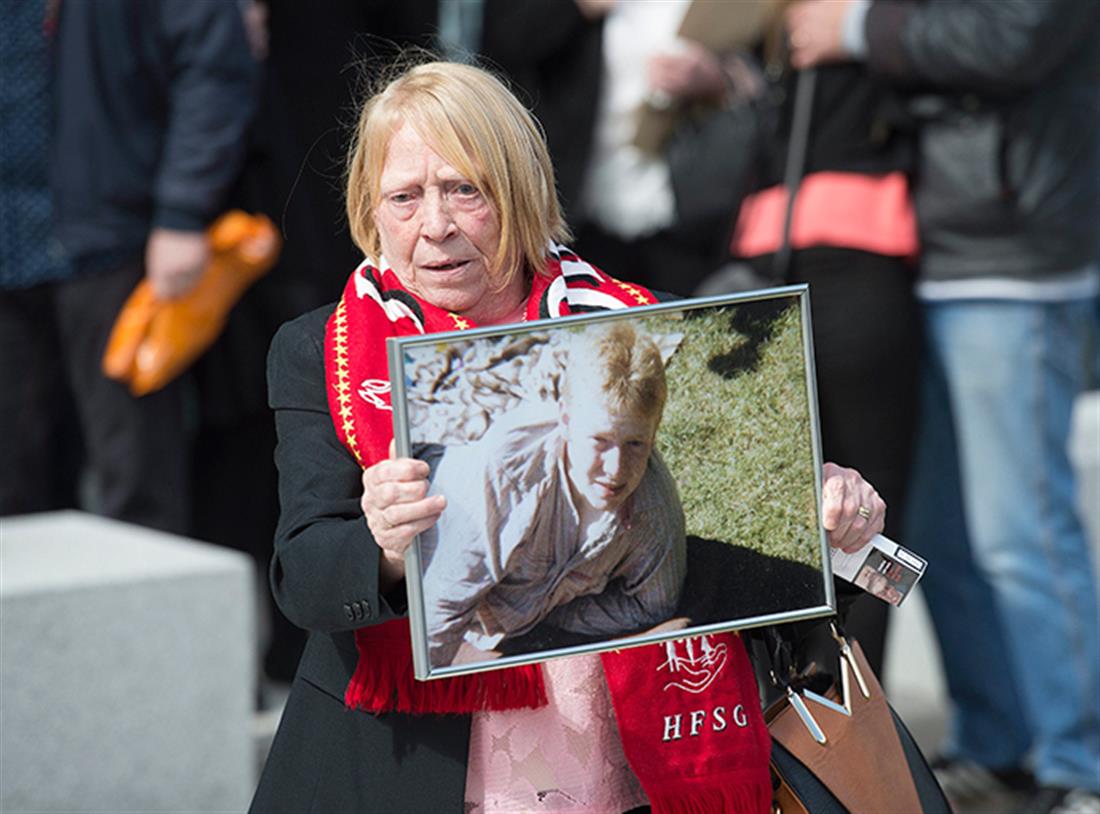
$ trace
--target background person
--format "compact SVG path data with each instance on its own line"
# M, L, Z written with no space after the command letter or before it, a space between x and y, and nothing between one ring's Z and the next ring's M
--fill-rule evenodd
M549 147L558 175L562 200L576 233L575 246L580 253L618 271L624 278L651 288L687 296L719 263L724 235L716 234L710 242L677 232L677 216L667 162L663 156L646 153L634 145L638 108L651 97L663 97L672 105L719 101L727 91L728 80L719 53L676 35L691 3L687 0L639 3L632 0L485 0L481 51L486 58L506 71L531 99L535 115L545 127Z
M267 215L283 234L283 248L271 271L255 283L232 309L226 328L189 374L196 386L198 406L191 461L191 536L246 552L254 558L260 573L267 574L278 514L277 475L272 457L277 438L267 405L265 358L276 330L285 321L328 302L359 260L344 217L340 179L346 146L346 121L354 109L360 71L368 74L391 61L402 47L431 45L438 0L326 0L323 10L292 0L249 0L246 9L251 43L266 54L256 117L248 134L247 156L231 199L233 206ZM305 643L305 634L275 609L268 594L260 622L261 636L271 630L261 656L264 675L274 682L290 684ZM281 688L264 684L261 703L278 703Z
M66 259L63 273L24 279L21 283L37 283L5 300L0 316L5 347L24 356L0 365L5 378L35 379L59 363L73 397L85 454L52 456L50 439L36 432L9 434L14 459L29 463L30 469L87 463L95 488L93 508L110 517L176 532L187 532L190 509L188 484L189 438L182 381L138 399L102 373L99 365L117 314L137 283L146 277L160 298L180 297L194 287L209 257L204 230L220 212L243 162L243 135L255 106L259 69L250 52L240 8L235 3L193 3L186 0L105 0L95 3L51 3L48 27L56 32L53 45L55 109L51 169L54 234ZM48 389L2 383L4 412L56 418L59 406ZM12 465L0 478L40 482L38 477ZM44 354L54 358L48 368L34 365ZM27 359L36 368L26 376Z
M782 246L788 197L784 183L797 91L803 75L775 56L766 75L778 75L776 92L783 101L774 113L776 126L762 142L756 164L756 189L741 203L730 245L731 258L748 263L762 281L809 284L822 452L827 460L844 460L869 477L891 508L886 534L901 541L919 398L920 312L913 289L918 241L909 181L915 158L915 135L903 118L895 93L872 77L865 65L851 62L819 66L815 71L803 175L796 195L790 229L789 258L780 278L776 276L776 256ZM857 597L846 618L846 631L858 639L873 670L882 676L889 607L869 595Z
M925 3L816 1L797 4L789 14L794 63L803 66L834 60L864 58L873 75L911 92L911 108L923 115L915 201L922 246L917 292L922 302L927 362L913 503L906 539L935 566L922 583L940 644L955 716L939 777L950 795L1022 787L1025 762L1031 762L1041 788L1023 807L1033 813L1100 809L1100 615L1090 553L1075 505L1075 478L1066 450L1073 400L1086 387L1096 362L1088 357L1097 329L1095 301L1100 285L1100 50L1100 5L1084 0Z
M504 639L526 633L543 622L557 629L597 637L612 637L666 622L677 606L686 571L684 516L674 480L653 447L667 395L664 362L654 341L623 322L597 327L573 337L559 404L525 404L501 417L477 443L447 449L434 476L430 493L446 495L452 506L422 538L421 551L426 563L423 585L431 660L434 666L493 658Z
M404 553L417 533L431 527L448 507L446 496L428 495L428 463L390 457L392 429L385 347L386 337L498 324L654 300L648 291L610 278L555 242L568 234L559 212L549 158L535 122L503 85L482 70L460 65L431 63L410 69L366 101L350 156L347 209L354 237L368 258L353 274L336 309L319 309L281 328L270 354L271 400L276 416L282 509L272 574L274 592L284 613L312 632L251 808L257 812L316 810L512 811L537 809L626 811L649 802L712 800L714 809L765 812L771 804L768 738L758 706L755 680L739 637L724 634L730 664L706 691L746 698L747 725L676 742L655 766L649 735L660 739L661 704L632 690L631 679L662 664L665 649L652 646L431 682L413 682L403 579ZM833 544L851 549L883 528L884 503L858 473L827 463L824 475L824 523ZM499 748L517 728L533 738L531 758L548 772L525 772L523 756ZM618 731L611 706L624 704L655 730Z
M68 386L54 301L56 287L76 273L53 236L50 183L50 146L54 124L52 100L54 75L51 69L52 28L46 29L47 3L1 0L0 15L5 21L5 36L0 39L0 71L5 76L0 101L0 395L0 421L6 429L4 444L5 465L0 472L0 517L76 507L81 438L75 422L75 402Z

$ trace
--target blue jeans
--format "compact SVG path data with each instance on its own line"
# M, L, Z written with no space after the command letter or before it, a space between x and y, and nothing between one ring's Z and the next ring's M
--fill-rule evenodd
M906 542L930 560L923 586L941 646L947 682L955 713L948 751L996 768L1020 764L1030 745L1033 766L1040 783L1100 790L1100 623L1089 549L1075 507L1074 477L1066 449L1073 403L1095 364L1089 353L1096 318L1093 302L947 301L924 304L928 356L920 442Z

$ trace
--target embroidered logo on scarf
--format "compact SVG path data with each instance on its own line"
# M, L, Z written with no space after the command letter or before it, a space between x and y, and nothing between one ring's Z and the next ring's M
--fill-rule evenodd
M704 635L694 638L665 642L666 659L657 670L668 670L674 678L663 686L663 692L673 688L696 694L704 692L719 675L726 664L728 656L728 648L725 642L712 642L710 637Z
M381 396L391 392L391 386L389 381L381 379L364 379L358 391L359 396L367 402L380 410L392 411L392 406L385 401Z

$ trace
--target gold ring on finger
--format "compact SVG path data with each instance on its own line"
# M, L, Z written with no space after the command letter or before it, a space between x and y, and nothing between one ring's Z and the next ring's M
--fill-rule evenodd
M866 520L870 518L872 513L870 509L864 505L860 505L857 510L857 514L861 517Z

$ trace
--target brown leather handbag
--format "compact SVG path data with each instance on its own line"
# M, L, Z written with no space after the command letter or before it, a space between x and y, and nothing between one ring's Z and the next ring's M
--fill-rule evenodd
M787 695L764 712L773 740L772 770L774 790L774 811L778 814L933 814L950 814L951 809L921 753L890 706L858 643L841 635L834 626L833 634L838 646L839 671L831 687L821 694L789 684L784 687Z

